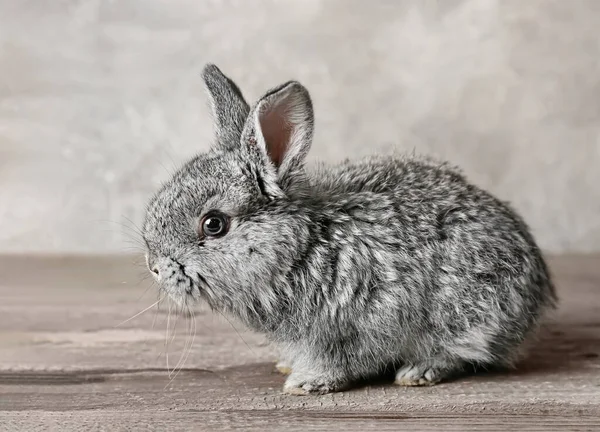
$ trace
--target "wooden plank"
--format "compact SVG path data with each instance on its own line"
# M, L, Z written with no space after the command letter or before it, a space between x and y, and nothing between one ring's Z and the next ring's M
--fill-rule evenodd
M146 271L131 264L132 257L26 257L2 256L0 264L0 430L211 430L216 429L273 430L330 429L396 430L403 428L430 430L522 429L528 430L600 430L600 256L559 257L551 259L561 298L561 306L553 321L548 324L527 360L515 372L471 376L429 388L400 388L383 381L339 394L304 397L282 395L283 377L273 371L274 356L263 337L246 331L236 323L237 330L221 317L200 308L196 311L196 336L183 370L169 378L164 351L169 352L169 369L173 368L192 340L186 316L177 317L177 331L165 350L168 308L164 305L158 313L153 309L120 326L116 326L154 302L156 294L139 279ZM172 309L171 324L176 320Z
M8 413L3 416L4 425L1 430L18 431L52 430L57 431L87 431L92 430L115 431L123 430L134 431L169 431L240 430L252 432L269 431L371 431L442 431L530 431L545 432L553 430L566 431L589 431L598 430L598 420L581 417L538 415L513 416L509 415L480 415L466 418L462 415L447 414L427 416L407 414L389 414L378 412L355 412L275 411L200 411L196 412L180 411L176 413L158 412L128 412L109 410L99 412L90 410L73 413L52 412L48 413Z

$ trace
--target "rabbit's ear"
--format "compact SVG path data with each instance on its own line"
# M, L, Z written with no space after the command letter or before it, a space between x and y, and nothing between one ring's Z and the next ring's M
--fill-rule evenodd
M302 167L312 142L314 118L311 100L308 91L299 83L295 81L290 81L270 91L258 101L245 126L242 138L243 145L256 145L266 156L276 171L279 184L289 181L289 176Z
M216 65L212 64L208 64L203 68L202 75L206 90L209 95L215 124L215 128L217 139L216 147L220 149L231 150L239 146L243 128L249 114L250 109L237 85L231 79L224 75Z

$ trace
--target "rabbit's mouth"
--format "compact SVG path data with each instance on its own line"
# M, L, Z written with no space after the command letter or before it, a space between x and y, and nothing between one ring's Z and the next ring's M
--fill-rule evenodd
M175 296L182 297L184 302L187 300L199 300L199 299L203 292L206 293L208 286L208 282L199 272L195 271L190 274L186 271L186 267L182 264L174 260L179 270L174 278L172 278L173 292Z
M205 277L197 271L189 272L190 268L175 259L168 257L163 257L156 260L156 264L150 268L160 287L160 290L176 303L181 305L186 304L191 300L196 301L205 296L208 291L209 285Z

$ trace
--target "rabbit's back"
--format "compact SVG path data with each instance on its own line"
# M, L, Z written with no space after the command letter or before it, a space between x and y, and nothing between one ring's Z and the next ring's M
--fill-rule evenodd
M363 320L356 328L395 327L394 334L400 335L397 343L406 358L436 355L439 351L483 363L510 363L515 349L534 328L545 308L554 302L554 289L541 253L521 218L506 204L468 182L458 171L447 165L428 160L388 158L382 157L320 169L312 178L313 197L329 231L326 235L332 243L344 246L336 252L345 254L343 261L352 265L336 271L360 276L340 282L340 275L332 289L343 299L344 284L351 285L357 302L353 307L345 306L350 320ZM386 347L385 331L378 346ZM387 345L390 352L384 354L393 355L394 345Z

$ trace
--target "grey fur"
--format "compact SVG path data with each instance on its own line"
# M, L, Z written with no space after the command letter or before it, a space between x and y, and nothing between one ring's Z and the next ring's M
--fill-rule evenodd
M226 149L231 146L235 147L239 140L250 109L237 85L222 73L216 65L209 64L203 69L202 76L207 92L209 96L215 124L215 130L218 137L218 144Z
M160 271L160 287L179 303L202 300L221 312L235 316L251 328L264 334L281 349L281 368L292 368L283 390L292 394L323 393L344 389L363 378L377 376L390 367L397 371L396 383L406 385L431 384L463 370L468 365L511 366L524 341L533 334L545 310L557 303L554 288L542 255L523 220L508 205L468 182L458 170L444 163L413 157L377 157L307 170L303 162L311 143L313 115L309 94L298 82L289 82L267 93L248 113L240 91L214 66L208 65L203 74L213 101L217 127L217 140L212 151L188 162L150 201L144 226L149 266ZM196 232L201 217L209 210L219 210L232 217L229 231L224 237L201 239ZM264 114L283 106L274 116Z

